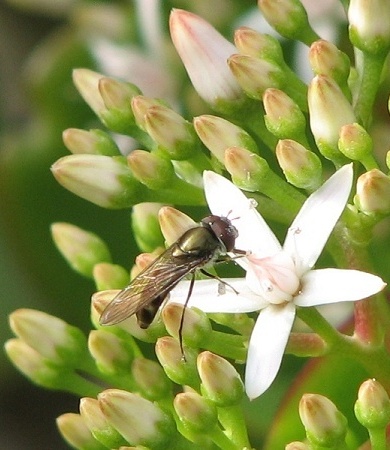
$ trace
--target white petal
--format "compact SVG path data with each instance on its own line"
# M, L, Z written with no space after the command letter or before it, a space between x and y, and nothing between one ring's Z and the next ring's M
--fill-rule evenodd
M244 278L231 278L223 280L230 284L227 286L214 279L206 280L196 280L194 286L188 305L196 307L207 313L234 313L258 311L268 305L266 301L250 290ZM189 290L190 281L185 280L181 282L171 291L169 301L175 303L184 304L186 300ZM229 286L234 287L238 294L234 292Z
M281 361L294 320L295 316L295 306L291 303L287 303L282 306L275 305L271 305L266 308L260 313L254 328L250 339L245 378L245 385L247 394L250 399L254 399L266 391L275 378L280 367Z
M271 230L256 209L252 202L231 182L225 178L211 171L205 171L203 175L205 194L211 212L216 215L228 217L232 220L233 225L237 228L239 235L236 241L236 248L242 250L249 250L261 257L272 255L281 250L281 245ZM241 261L237 260L238 264Z
M313 267L319 256L328 238L345 207L351 189L353 177L353 171L352 164L344 166L334 174L316 191L307 199L292 224L289 230L283 247L293 258L296 262L297 271L298 275L302 275L306 271Z
M302 292L293 299L296 306L314 306L339 302L354 301L368 297L382 290L387 284L379 277L365 272L354 270L331 269L311 270L302 277Z

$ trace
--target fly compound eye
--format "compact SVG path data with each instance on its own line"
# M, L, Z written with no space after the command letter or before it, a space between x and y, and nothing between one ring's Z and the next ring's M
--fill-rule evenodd
M227 252L232 251L235 246L235 241L238 236L238 232L231 222L227 217L223 217L214 215L210 215L203 219L202 222L203 225L210 228L216 236L222 243L225 247Z

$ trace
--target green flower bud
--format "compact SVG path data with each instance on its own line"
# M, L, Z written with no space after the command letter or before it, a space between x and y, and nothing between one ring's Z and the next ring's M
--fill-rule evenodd
M138 182L134 178L127 164L120 158L116 158L100 155L78 155L64 156L54 163L51 169L54 176L59 183L67 189L77 195L93 203L103 207L116 209L129 207L136 203L147 200L146 195L146 189Z
M351 41L354 46L367 53L376 55L381 54L386 54L390 48L390 3L386 0L350 0L348 11L349 27L349 36Z
M122 266L116 265L109 263L97 263L93 268L93 277L97 290L100 291L112 289L119 289L125 287L129 282L129 275L127 271Z
M70 128L63 131L62 137L65 145L72 154L88 154L112 156L117 156L121 154L115 142L109 134L102 130L97 129L89 130L90 131L74 128Z
M171 245L179 239L184 233L190 229L198 226L198 223L197 223L187 215L176 209L168 206L160 208L158 217L161 230L168 245Z
M185 160L194 156L199 149L197 137L194 131L192 124L187 121L177 113L167 107L160 105L156 105L147 109L144 118L144 122L146 131L159 146L159 147L170 159L177 160Z
M56 422L57 426L61 434L67 443L73 448L85 450L105 450L108 448L97 441L96 441L86 424L84 420L79 414L71 413L67 413L57 417Z
M228 361L221 357L210 352L206 351L199 354L197 361L197 366L202 383L201 388L203 395L218 406L229 406L237 404L242 400L244 393L244 387L240 377L237 371Z
M319 150L323 156L338 165L344 164L347 160L338 149L338 141L341 127L346 124L355 123L356 119L352 107L343 94L336 82L324 75L319 75L314 78L310 84L308 92L308 100L310 116L310 126Z
M137 126L141 129L145 131L146 129L145 117L148 110L156 106L164 106L161 100L151 98L141 95L139 95L132 98L131 103L132 110L134 115Z
M385 429L390 422L390 401L389 396L381 384L374 379L367 380L360 386L358 394L358 399L355 404L355 413L356 417L361 424L368 429L377 428L381 428Z
M169 448L169 444L175 433L175 427L173 419L164 412L155 404L135 394L116 389L108 389L98 395L98 399L100 407L108 422L132 445L143 445L158 450Z
M111 262L111 256L108 248L104 242L98 236L91 232L86 231L74 225L66 223L54 223L51 227L51 231L52 237L57 248L72 268L72 269L81 274L88 277L92 277L93 269L95 265L104 262Z
M100 407L98 400L91 398L82 398L80 401L80 414L86 425L96 440L105 445L105 448L116 448L127 443L123 437L119 434L117 430L110 425L107 420Z
M139 203L133 207L131 218L134 235L137 245L143 252L151 252L158 247L163 245L163 238L159 224L158 213L163 205L160 203L145 202L147 203Z
M216 407L210 402L197 393L193 392L188 392L184 393L179 393L174 400L173 405L178 416L185 428L197 434L209 434L217 424L218 419Z
M190 348L184 348L185 356L184 358L180 348L179 342L174 338L166 336L158 339L155 348L157 357L165 372L172 381L178 384L195 387L199 385L199 379L195 364L197 353L196 351Z
M350 62L349 57L332 43L323 39L316 41L311 45L309 53L309 61L312 69L315 75L325 75L335 80L342 89L345 94L346 92L347 83L350 72Z
M235 30L234 39L235 44L241 54L276 62L279 65L284 63L283 51L280 42L274 37L266 34L260 33L257 31L247 27L241 27Z
M19 371L20 371L33 382L41 386L51 389L55 389L59 388L59 371L51 366L49 360L45 358L37 351L20 339L13 338L7 341L4 346L7 356Z
M29 309L19 309L10 314L9 319L10 326L13 332L30 347L32 348L53 364L57 366L63 366L68 368L75 367L79 364L81 360L87 356L86 347L86 339L83 333L79 329L68 324L64 321L56 317L40 311Z
M264 92L263 101L264 107L266 114L264 118L267 129L275 136L279 139L285 139L287 138L299 140L304 139L303 137L305 133L306 121L302 112L296 103L286 94L282 91L277 89L269 88Z
M285 75L278 65L272 62L246 55L241 55L237 54L231 56L228 60L228 64L237 81L248 96L256 100L261 100L266 89L269 88L281 88L284 86L286 79Z
M127 159L130 167L135 177L149 188L153 190L163 189L165 187L169 186L172 182L173 177L175 176L172 164L169 160L143 150L134 150L129 155Z
M316 154L308 150L299 143L289 139L285 139L279 141L276 147L276 154L279 164L282 169L287 181L296 187L313 191L321 185L322 179L322 168L320 159Z
M225 164L226 168L231 175L234 183L240 188L250 192L261 191L264 186L265 188L265 180L271 171L268 164L265 159L243 148L235 147L231 147L225 150Z
M88 344L89 351L94 359L97 366L103 374L112 375L123 374L128 376L130 371L130 367L134 357L134 352L130 343L118 337L114 334L110 332L102 330L92 330L89 335Z
M306 431L307 437L310 443L314 446L318 446L335 448L342 447L345 443L345 438L347 430L347 420L330 400L323 396L316 394L304 394L301 399L299 406L299 414Z
M221 163L224 164L224 155L226 148L236 146L245 148L253 152L257 153L257 145L251 136L243 129L222 118L211 115L203 115L193 119L195 130L199 137L204 144Z
M314 31L311 28L309 23L307 14L302 4L299 0L278 0L278 2L271 0L258 0L258 5L267 22L279 33L286 38L294 40L299 40L309 45L318 38Z
M182 341L190 347L197 348L201 347L206 344L210 337L212 330L211 324L205 313L195 308L185 308L184 313L184 322L182 332ZM179 328L183 314L183 310L184 306L174 303L170 303L165 306L162 312L162 316L167 330L169 334L177 339L179 338Z
M142 396L149 400L157 401L171 395L172 391L172 384L165 374L160 365L154 361L139 357L135 359L132 364L131 371L138 388Z
M371 137L367 131L358 123L354 123L343 125L340 131L340 137L338 143L339 150L349 159L359 161L363 163L372 157L373 147L373 142Z
M354 198L354 203L359 210L368 215L375 214L390 214L390 178L378 169L374 169L361 175L357 181L356 194Z

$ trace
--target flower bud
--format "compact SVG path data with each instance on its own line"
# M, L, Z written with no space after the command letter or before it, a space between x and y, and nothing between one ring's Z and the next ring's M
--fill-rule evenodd
M256 153L257 151L257 145L253 139L245 130L222 118L211 115L203 115L193 119L196 133L204 144L223 165L224 163L225 152L226 148L236 146L245 148Z
M345 438L347 430L347 420L330 400L323 396L316 394L304 394L301 399L299 406L299 414L306 431L307 437L310 443L314 446L319 446L337 448L345 445Z
M355 404L355 414L359 422L368 429L377 428L381 428L385 429L390 422L390 401L389 396L381 384L374 379L367 380L360 386L358 394L358 399Z
M131 216L132 226L134 237L138 247L144 252L151 252L158 247L163 245L163 238L159 223L158 215L159 211L163 205L160 203L145 202L134 205Z
M203 395L218 406L230 406L239 403L243 397L244 393L244 387L241 379L235 368L225 359L208 351L205 351L198 355L197 366L202 383L201 388Z
M182 339L184 343L193 348L199 348L206 344L210 336L212 329L210 322L205 313L197 309L190 308L174 303L168 303L162 311L162 316L167 330L169 334L177 339L179 338L179 334L178 334L181 321L184 313L184 319L182 333Z
M173 405L180 420L187 429L197 434L209 434L217 424L218 417L216 407L210 402L197 393L193 392L187 392L183 393L180 393L175 397Z
M65 413L58 417L56 421L57 426L62 436L71 447L79 449L98 450L105 450L107 447L96 441L91 432L85 423L84 419L79 414L71 413Z
M185 160L194 156L199 149L198 145L198 141L192 125L176 112L162 105L158 105L148 108L144 117L144 122L146 131L159 146L159 147L170 159L177 160Z
M333 80L326 76L322 75L318 75L312 81L309 86L308 95L308 101L310 116L310 126L319 150L323 156L338 165L346 162L345 158L338 149L338 141L341 128L343 125L357 122L351 105L344 96L338 85Z
M375 55L382 54L386 54L390 48L390 3L386 0L350 0L348 11L349 27L349 36L353 45L364 52Z
M106 111L106 107L99 91L99 80L105 76L101 74L88 69L78 68L79 69L74 69L72 75L74 84L78 91L81 95L86 103L88 104L98 117L101 117L101 112Z
M131 103L132 111L133 111L136 123L139 128L145 131L145 117L147 112L149 108L156 106L164 106L160 100L152 98L147 97L142 95L139 95L132 98Z
M164 206L159 211L158 218L161 230L168 245L171 245L175 242L187 231L192 228L199 226L195 221L185 214L178 210L168 206Z
M310 447L306 444L302 442L295 441L290 443L285 446L285 450L310 450Z
M129 275L127 271L121 266L108 263L99 263L94 265L93 270L93 278L95 282L96 287L98 291L102 291L112 289L120 289L124 287L128 284L129 280Z
M302 4L299 0L279 0L276 2L273 0L258 0L258 6L268 23L283 36L289 39L302 41L308 45L317 38L309 23L307 14Z
M241 105L244 100L243 92L230 71L226 63L229 56L237 52L236 48L219 33L207 22L195 14L179 9L175 9L171 12L169 25L172 41L185 67L193 85L200 96L215 109L226 112L233 106Z
M102 77L98 83L98 88L107 110L103 110L100 115L103 122L109 129L119 133L132 135L135 126L135 121L131 105L131 98L141 93L139 89L133 84L106 77Z
M266 114L264 118L267 129L275 136L279 139L285 139L287 138L299 140L305 135L306 120L302 112L296 103L286 94L282 90L270 88L264 92L263 101L264 107Z
M51 231L52 237L57 248L66 260L75 271L85 276L90 277L92 276L94 266L99 263L111 261L111 256L108 248L104 242L96 234L84 230L72 224L58 222L51 225Z
M171 395L172 389L172 384L161 367L157 362L144 358L139 357L133 360L131 368L131 372L142 396L149 400L157 401Z
M336 47L333 43L322 39L317 41L316 41L311 45L309 53L309 61L312 69L315 75L325 75L335 80L337 83L343 90L345 92L344 88L346 87L350 71L350 61L347 55Z
M171 161L148 151L140 150L134 150L129 155L127 159L130 167L134 175L138 180L149 188L153 190L163 189L172 183L172 180L175 175Z
M358 123L350 123L352 124L347 124L341 127L340 136L338 143L339 150L349 159L359 161L363 163L372 157L373 145L372 139L368 132Z
M72 154L88 154L112 156L117 156L121 154L116 144L110 135L104 131L99 129L88 130L73 128L69 128L64 130L62 135L63 141L65 145Z
M280 64L284 63L283 51L280 42L274 37L267 34L260 33L257 31L247 27L241 27L235 30L234 38L235 44L240 53L241 54L250 56L261 59L265 59Z
M261 191L264 186L267 182L265 181L271 171L265 159L243 148L237 147L231 147L225 150L225 164L226 168L231 175L233 181L239 188L250 192Z
M175 431L175 427L173 419L159 408L156 404L149 401L139 396L139 395L116 389L107 389L98 395L98 399L100 407L108 422L132 445L140 445L155 449L168 448Z
M313 191L321 185L322 179L322 168L320 160L316 154L308 150L299 143L289 139L285 139L279 141L276 147L276 154L279 164L282 169L287 181L296 187Z
M64 321L56 317L43 312L31 309L19 309L10 314L9 319L10 326L12 330L19 338L53 364L69 368L77 366L83 358L87 357L86 346L86 340L84 335L79 329L68 324Z
M357 181L356 194L354 198L354 203L359 210L366 214L377 214L381 215L390 213L390 178L378 169L373 169L361 175Z
M78 154L63 157L54 163L51 170L57 181L64 187L78 196L102 207L116 209L129 207L145 199L143 196L146 190L142 185L134 179L126 163L119 158L114 158L101 155L82 155Z
M88 348L98 368L103 374L112 375L123 374L127 376L129 375L131 363L134 357L134 352L130 342L127 342L110 332L102 330L92 330L89 335L88 342Z
M41 386L51 389L59 387L59 371L55 369L50 365L50 361L45 358L37 351L20 339L13 338L6 341L4 348L8 357L18 370L35 383Z
M165 372L172 381L178 384L195 387L199 385L199 379L195 364L197 353L196 351L190 348L185 348L184 351L185 355L182 354L179 343L176 339L166 336L158 339L155 348L157 357Z
M105 448L116 448L127 443L123 437L119 434L117 430L110 425L100 408L98 400L91 398L81 398L79 407L81 416L84 422L96 440L105 446Z
M237 81L248 96L256 100L261 100L266 89L269 88L282 88L285 83L286 79L285 75L278 65L272 62L246 55L234 54L228 60L228 64Z

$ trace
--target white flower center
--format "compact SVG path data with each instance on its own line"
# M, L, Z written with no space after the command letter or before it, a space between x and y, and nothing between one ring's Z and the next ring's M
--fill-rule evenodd
M249 286L253 291L264 298L272 304L279 304L291 301L298 290L300 285L300 280L297 274L294 262L290 256L285 252L281 251L270 257L261 258L253 254L247 256L248 264L246 279Z

